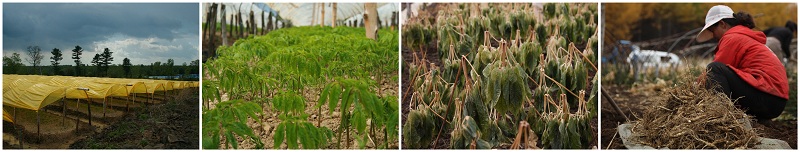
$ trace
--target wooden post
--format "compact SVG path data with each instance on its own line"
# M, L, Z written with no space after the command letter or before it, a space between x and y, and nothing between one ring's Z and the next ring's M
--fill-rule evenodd
M209 41L212 46L214 46L216 31L216 19L217 9L217 5L216 3L212 3L207 18L209 22L208 25L211 25L207 27L209 28L207 35L208 33L209 35Z
M76 134L79 128L79 119L77 115L76 116L75 120L76 128ZM76 102L76 111L79 110L79 105L80 99L78 98Z
M267 22L267 32L272 31L273 24L272 23L272 13L270 13L272 12L268 13Z
M314 3L316 4L313 4L311 15L311 24L309 25L316 25L316 20L317 10L318 4Z
M325 9L324 3L321 3L320 6L321 10L320 21L320 27L323 27L324 23Z
M378 19L377 8L376 9L377 5L376 3L365 3L364 6L365 8L364 21L366 32L366 33L367 38L374 39L372 40L377 40Z
M91 103L93 102L91 98L87 98L87 109L89 117L89 121L90 129L93 125L92 124L92 116L93 118L91 111Z
M105 97L103 103L103 118L106 118L106 105L107 97Z
M22 141L24 140L24 134L23 136L21 128L18 128L18 125L15 123L19 121L17 118L17 108L15 107L12 108L15 110L13 110L14 124L15 130L17 131L18 135L21 139L19 140L20 148L23 149L24 149L24 146Z
M37 120L37 141L41 142L40 124L40 111L38 110L36 110Z
M239 10L237 17L238 23L238 27L237 27L240 38L244 38L245 37L244 35L244 31L243 27L244 27L242 16L242 14Z
M337 13L338 15L337 10L337 3L332 3L332 23L331 21L332 25L330 26L335 27L336 27Z
M261 35L267 34L266 33L266 25L265 21L266 15L265 17L265 13L262 9L261 14L261 33L260 31Z
M221 11L221 30L221 34L222 44L220 45L224 46L227 45L227 31L226 33L227 27L226 22L227 22L226 18L226 14L225 5L223 4L222 3L220 7Z
M398 19L396 18L398 18L398 14L397 12L393 12L392 15L391 20L391 24L392 22L391 26L397 27L398 23Z
M205 38L209 38L211 36L208 32L211 26L211 17L210 17L212 13L212 9L213 4L210 4L207 8L206 12L205 25L203 28L203 31L202 36Z
M255 18L254 11L251 10L249 16L250 14L250 24L249 26L251 27L250 31L252 35L256 35L257 33L257 21L256 23Z
M62 103L62 128L65 124L66 112L66 108L67 106L65 102L64 98L61 99Z
M231 26L231 27L228 32L231 36L232 38L236 39L234 32L233 28L234 29L235 29L234 18L235 18L233 14L231 14L229 20L229 24L227 24Z

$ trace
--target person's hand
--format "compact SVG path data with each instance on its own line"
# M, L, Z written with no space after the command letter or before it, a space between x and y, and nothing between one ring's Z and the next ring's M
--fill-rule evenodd
M708 73L704 71L705 72L702 72L700 76L699 75L697 82L696 80L695 85L704 86L706 85L707 77L707 75Z

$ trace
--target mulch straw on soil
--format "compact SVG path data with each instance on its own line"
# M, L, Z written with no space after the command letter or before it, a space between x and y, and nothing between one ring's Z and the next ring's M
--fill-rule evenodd
M632 141L659 149L663 148L676 149L744 149L751 148L758 144L758 134L752 129L746 128L745 121L749 121L749 116L734 106L734 102L725 95L692 83L690 79L688 84L679 84L662 92L651 107L647 107L639 120L633 122L632 132L636 135Z

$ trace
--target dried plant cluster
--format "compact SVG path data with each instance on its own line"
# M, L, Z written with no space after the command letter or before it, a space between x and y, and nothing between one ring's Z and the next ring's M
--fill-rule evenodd
M745 126L750 116L734 106L734 102L724 94L703 87L692 83L683 83L663 91L650 108L649 106L638 120L633 122L632 131L634 135L633 141L638 143L656 148L685 149L750 149L759 143L757 131ZM693 82L687 78L685 82Z
M596 99L590 87L596 80L591 73L596 72L596 4L559 4L549 3L542 5L543 11L533 4L443 4L435 16L424 12L416 18L412 18L404 28L404 44L412 53L413 61L404 63L408 70L410 81L403 83L411 85L412 90L404 94L404 98L409 98L407 117L403 129L403 147L408 148L435 148L443 144L454 149L524 148L571 149L589 148L592 135L589 123L596 115ZM437 50L440 63L426 58L432 48ZM447 134L450 142L440 142Z

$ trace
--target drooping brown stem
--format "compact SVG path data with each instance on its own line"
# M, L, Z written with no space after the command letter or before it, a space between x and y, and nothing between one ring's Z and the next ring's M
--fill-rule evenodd
M490 36L491 36L489 32L490 31L484 31L484 46L490 47Z
M467 61L466 56L462 55L462 59L461 66L464 74L466 85L466 90L471 90L471 81L469 77L468 70L466 64Z
M516 31L516 39L514 41L516 42L513 42L513 45L519 47L519 44L521 44L520 40L521 40L520 30L518 28Z

